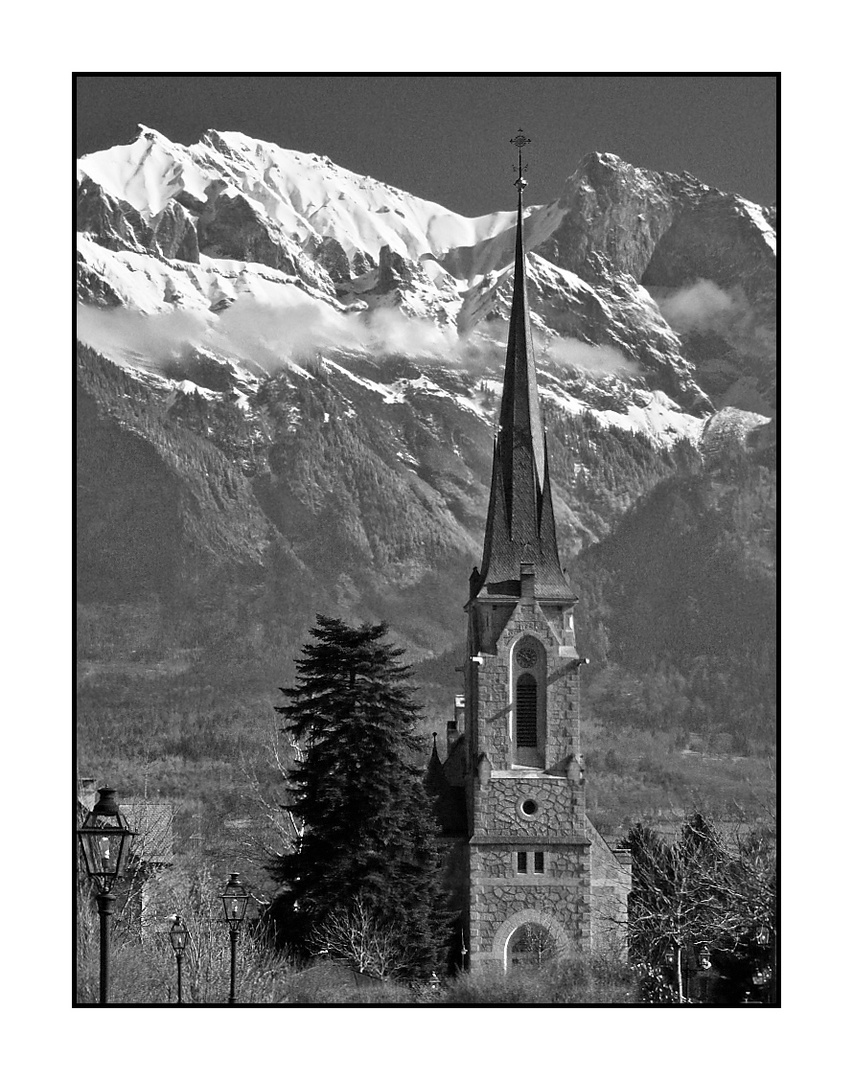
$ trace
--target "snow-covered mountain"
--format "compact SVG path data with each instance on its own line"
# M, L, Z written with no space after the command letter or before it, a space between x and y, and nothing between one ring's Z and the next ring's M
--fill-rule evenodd
M237 133L208 131L192 146L181 146L143 126L133 142L84 156L78 163L78 337L101 356L87 351L81 366L83 533L95 537L89 579L99 581L106 565L144 568L166 550L130 523L154 514L174 544L168 557L185 566L190 548L227 562L261 565L273 534L288 545L291 577L320 575L318 537L334 545L343 595L366 596L367 585L346 578L346 551L356 565L403 589L451 558L466 562L479 546L511 294L515 214L504 210L471 219L313 155L294 152ZM699 446L734 438L773 414L775 395L775 217L772 210L710 188L693 177L639 169L610 154L594 153L582 159L556 200L526 209L529 287L541 396L551 430L556 508L568 552L599 536L627 497L612 480L608 506L578 508L577 489L589 471L584 453L636 457L648 480L682 437ZM353 473L332 464L349 452ZM707 426L720 408L726 421Z
M143 126L134 142L88 155L78 162L79 296L84 306L80 335L113 358L154 370L198 347L234 365L235 374L259 374L335 348L376 358L400 352L456 367L495 366L509 305L514 214L502 211L471 219L319 158L232 133L206 132L198 143L186 148ZM636 169L610 154L592 154L583 160L557 200L526 212L531 298L543 369L595 384L601 375L623 382L626 410L639 389L658 392L646 402L658 415L666 395L674 432L697 432L716 401L737 406L738 386L751 409L770 399L772 380L764 377L774 324L770 302L775 270L771 213L735 196L720 195L692 178ZM125 319L104 317L110 309L123 311ZM652 420L645 428L667 439ZM709 398L703 373L717 394Z

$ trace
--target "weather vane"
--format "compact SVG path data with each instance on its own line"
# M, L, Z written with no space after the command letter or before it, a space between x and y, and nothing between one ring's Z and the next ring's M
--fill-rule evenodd
M513 169L519 174L514 183L520 193L527 185L527 181L523 178L523 173L527 171L528 165L526 164L522 165L522 149L533 141L524 134L523 129L519 129L517 135L509 141L518 149L518 166Z

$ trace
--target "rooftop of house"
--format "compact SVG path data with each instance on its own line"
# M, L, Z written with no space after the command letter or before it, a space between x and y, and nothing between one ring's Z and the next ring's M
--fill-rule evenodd
M131 846L131 854L148 866L169 866L174 860L174 808L170 802L149 800L145 797L134 797L119 804L120 810L127 820L129 828L136 833ZM94 806L97 795L97 788L94 780L87 778L79 781L76 800L78 817L83 818Z

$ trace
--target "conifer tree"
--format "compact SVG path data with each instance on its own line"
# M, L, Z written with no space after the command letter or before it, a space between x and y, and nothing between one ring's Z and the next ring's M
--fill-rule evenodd
M289 809L303 824L301 843L272 869L287 888L274 906L281 937L297 949L318 938L324 924L355 908L395 930L407 975L427 975L441 965L443 926L439 897L439 873L434 820L416 757L419 748L414 728L419 712L408 681L410 669L398 661L403 652L385 640L386 624L352 627L335 618L319 617L297 665L297 686L283 690L289 703L275 708L286 720L286 730L303 751L289 778Z

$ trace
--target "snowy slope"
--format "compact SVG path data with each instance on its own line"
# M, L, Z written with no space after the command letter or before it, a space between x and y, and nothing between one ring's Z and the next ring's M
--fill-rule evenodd
M124 200L149 218L159 214L171 199L184 190L203 203L210 183L224 179L226 194L240 193L303 245L329 237L338 241L348 255L362 250L376 259L384 245L414 261L425 253L440 254L451 248L470 246L514 226L514 214L503 211L470 219L373 179L353 173L334 164L328 158L292 151L233 132L207 131L199 142L185 148L140 125L140 134L134 143L83 156L78 165L80 174L88 175L114 197Z
M220 373L205 385L211 362L228 371L228 393L242 393L251 409L253 379L324 356L336 374L376 393L383 406L398 405L405 388L381 367L370 377L358 369L358 357L408 357L421 366L409 392L447 394L456 407L491 421L472 387L499 371L512 290L515 214L506 211L470 218L338 166L327 158L292 151L234 132L207 131L197 143L185 147L142 125L133 142L84 156L78 163L78 285L80 337L117 362L165 381L179 393L192 385L222 394ZM774 258L775 233L765 210L737 196L723 196L694 179L635 168L611 154L588 154L556 201L525 210L531 316L546 396L569 412L591 409L607 424L640 431L665 444L685 434L696 440L712 405L698 382L683 338L663 316L655 292L644 287L646 267L673 310L684 311L679 282L714 276L715 229L741 244L748 281L769 281L763 260ZM723 361L702 355L704 370L719 383L722 369L734 389L724 400L735 405L742 373L730 349ZM428 390L436 363L469 373L469 390ZM686 209L700 222L680 239L673 226Z

